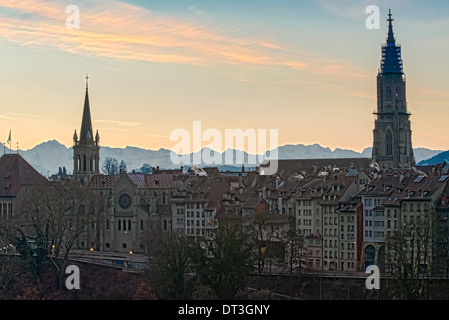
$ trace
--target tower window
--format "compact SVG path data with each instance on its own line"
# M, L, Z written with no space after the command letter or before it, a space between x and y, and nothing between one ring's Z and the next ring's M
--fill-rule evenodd
M391 100L391 88L389 87L387 87L386 92L386 98L387 100Z
M386 134L386 152L387 156L389 156L393 155L393 143L392 134L390 130L388 130Z

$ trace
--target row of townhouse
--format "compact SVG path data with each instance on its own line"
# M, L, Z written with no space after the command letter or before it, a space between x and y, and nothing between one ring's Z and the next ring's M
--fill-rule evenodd
M387 251L385 244L387 237L408 224L422 212L433 212L438 219L440 230L448 230L449 198L447 166L422 167L415 170L394 170L390 172L379 172L371 169L369 161L353 159L325 159L321 160L292 160L280 161L277 175L262 175L259 171L221 172L214 168L206 168L200 172L179 170L171 171L156 170L153 174L125 173L118 175L94 175L87 186L107 198L107 209L101 219L94 219L77 243L79 249L119 252L135 252L151 254L151 249L163 233L177 233L198 241L208 241L213 239L219 226L227 224L240 225L247 232L256 233L260 246L266 248L270 245L270 254L280 262L299 262L314 270L329 270L362 271L373 263L385 270ZM3 220L2 224L14 214L14 202L20 186L45 181L20 155L3 155L1 162L4 190L0 196L0 216ZM436 245L444 249L448 258L448 236L437 239Z
M293 240L301 240L301 246L297 246L294 253L295 260L303 263L310 269L321 270L362 271L373 263L385 269L385 245L386 237L403 226L420 212L434 210L439 215L443 214L447 222L447 198L444 206L441 199L447 194L447 170L436 170L430 167L426 173L415 170L395 170L390 172L378 173L359 167L355 164L346 163L338 166L310 165L302 170L280 170L280 174L271 176L260 175L256 172L242 172L236 177L217 172L214 176L190 177L172 198L171 204L173 230L194 238L204 240L213 239L216 229L223 224L244 224L248 216L259 214L269 215L271 219L266 219L265 235L261 235L260 239L269 239L274 248L273 252L280 261L287 262L291 254L289 247Z

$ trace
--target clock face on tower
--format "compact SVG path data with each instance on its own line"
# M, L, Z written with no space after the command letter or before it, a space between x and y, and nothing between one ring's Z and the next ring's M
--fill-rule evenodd
M119 197L118 200L119 206L123 209L128 209L131 205L131 197L130 195L126 193L122 193Z

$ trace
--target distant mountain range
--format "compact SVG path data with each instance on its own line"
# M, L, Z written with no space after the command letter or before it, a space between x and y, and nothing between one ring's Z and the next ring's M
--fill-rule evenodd
M47 177L58 172L59 168L66 168L67 173L71 174L73 171L73 147L67 147L55 140L51 140L42 143L29 150L19 150L19 152L38 172ZM149 164L154 167L159 167L165 169L174 169L178 168L183 164L174 164L170 159L171 150L166 149L152 150L128 146L125 148L113 148L105 146L101 146L100 151L100 168L103 160L107 157L112 157L119 161L123 160L126 164L128 171L134 170L138 171L145 164ZM308 145L299 144L279 146L277 150L279 159L309 159L332 158L367 158L371 157L372 148L368 147L361 152L357 152L349 149L338 149L332 150L327 147L323 147L318 144ZM414 151L416 162L421 165L432 159L439 160L438 156L445 157L444 159L449 159L449 151L435 150L424 148L415 148ZM235 166L226 164L224 160L227 152L231 152L235 163L241 163L235 161L237 154L234 150L229 150L225 152L216 154L222 159L223 166L216 165L222 170L237 170L241 169L241 165ZM259 159L255 162L248 163L248 154L243 152L243 159L245 159L245 168L252 167L260 163ZM203 149L203 155L209 150ZM207 163L203 163L199 166L207 166ZM7 153L17 151L10 151L6 148ZM189 164L183 165L187 168Z
M449 163L449 151L444 151L434 156L429 159L424 160L419 162L418 165L422 166L426 166L444 163L444 162Z

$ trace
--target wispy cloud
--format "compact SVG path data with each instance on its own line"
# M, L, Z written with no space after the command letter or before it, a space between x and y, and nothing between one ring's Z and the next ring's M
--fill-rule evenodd
M15 116L29 118L38 118L39 116L34 114L30 114L20 113L11 112L8 114Z
M142 122L123 121L111 120L97 119L95 122L98 124L110 124L115 126L128 127L134 127L142 125Z
M80 10L80 30L73 30L66 28L65 24L68 14L64 11L69 2L50 0L44 1L24 0L20 1L7 0L0 2L0 8L7 8L18 14L3 17L0 21L0 37L12 43L35 48L53 48L63 51L81 55L105 57L120 60L201 65L226 64L261 65L284 67L295 71L336 73L337 63L320 60L320 70L313 66L318 64L312 52L305 58L300 58L298 53L263 35L259 37L237 36L224 30L184 18L158 13L139 7L113 0L103 1L78 1ZM190 11L198 9L191 7Z
M359 20L363 23L367 17L366 12L366 8L371 5L375 5L382 9L391 8L392 5L396 6L394 7L405 5L408 1L408 5L412 5L414 3L409 0L395 0L393 4L390 0L378 0L374 1L370 0L331 0L333 1L325 0L314 0L319 5L325 10L339 17L347 19L355 20Z

